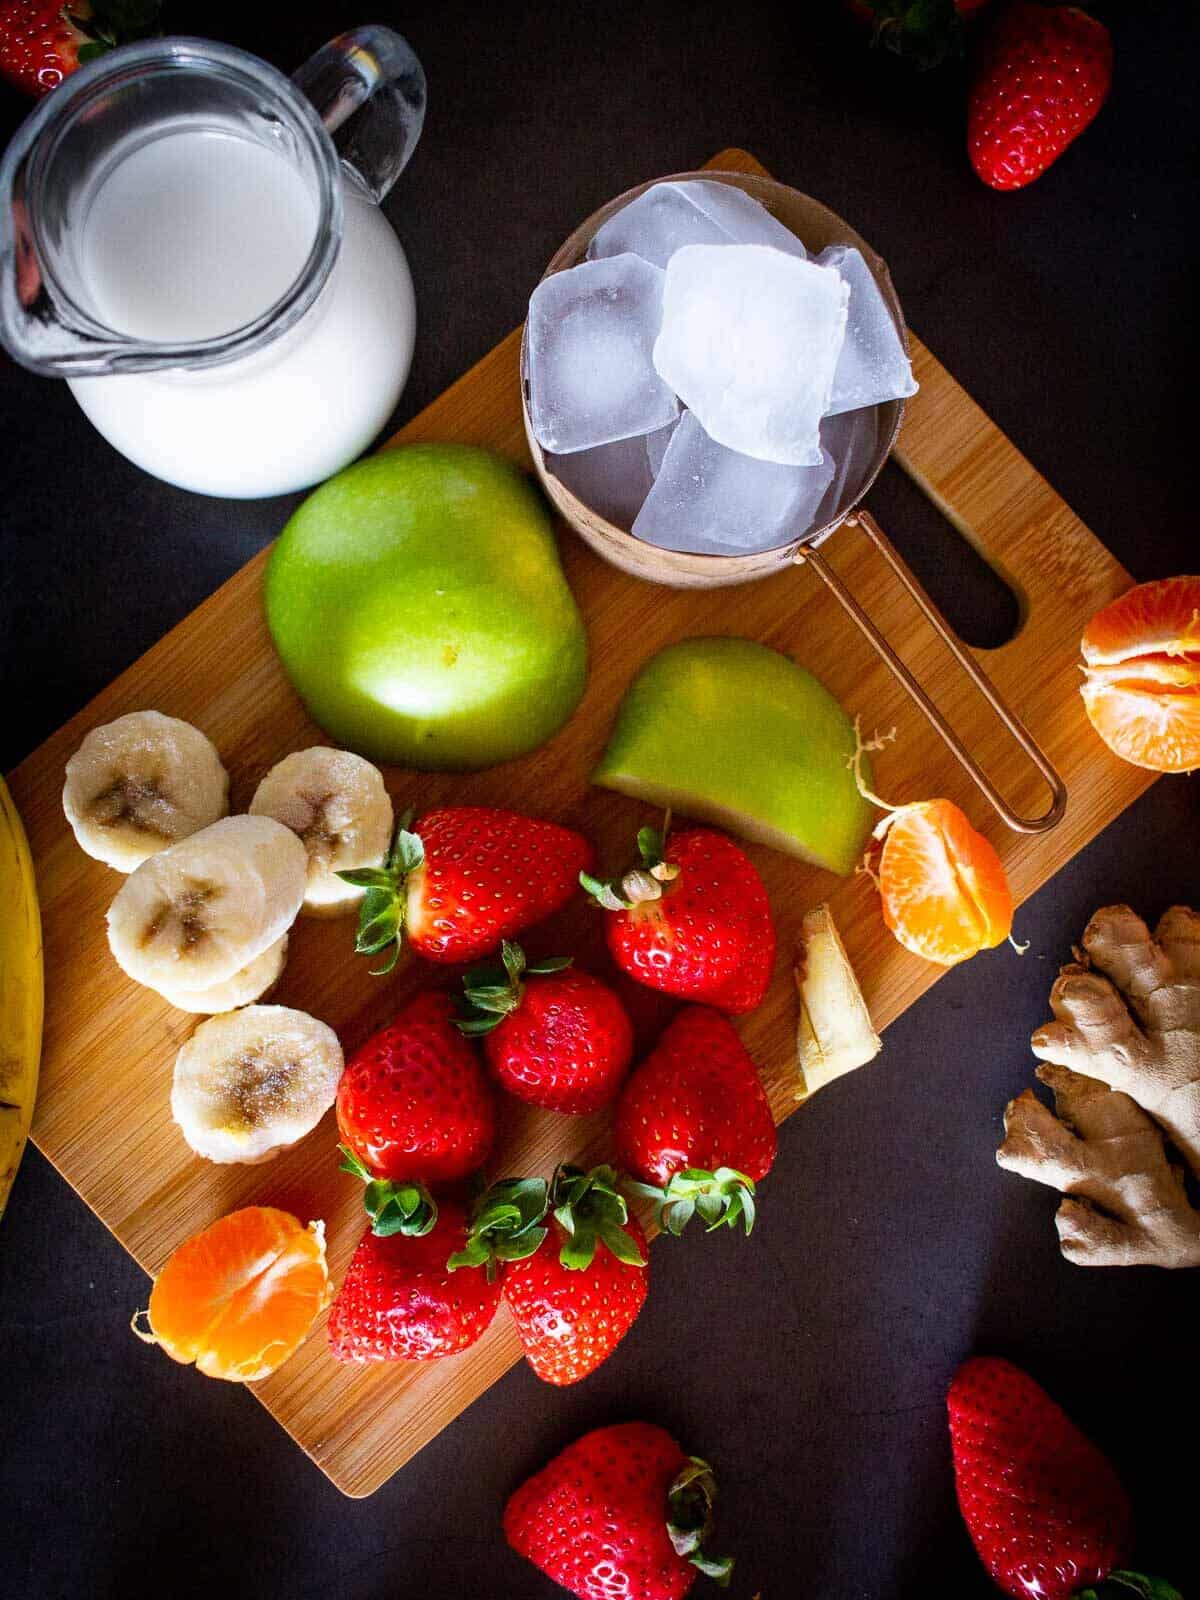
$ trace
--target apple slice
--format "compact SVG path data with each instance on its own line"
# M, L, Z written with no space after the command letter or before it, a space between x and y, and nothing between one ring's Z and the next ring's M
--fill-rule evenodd
M739 638L693 638L667 647L644 664L625 694L612 735L592 781L598 785L719 826L843 875L850 873L865 847L873 812L857 789L851 768L856 746L853 724L837 701L813 675L769 647Z

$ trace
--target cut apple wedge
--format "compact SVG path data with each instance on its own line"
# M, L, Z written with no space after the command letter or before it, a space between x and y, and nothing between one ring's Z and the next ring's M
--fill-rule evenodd
M828 906L822 903L804 914L795 972L800 1001L798 1040L798 1062L800 1081L797 1098L807 1097L836 1078L870 1061L882 1050L882 1041L874 1030L868 1008Z
M625 695L606 750L592 778L596 784L786 852L845 876L853 870L871 829L872 809L857 789L851 767L856 747L853 724L837 701L814 676L777 651L743 638L692 638L664 648L641 668Z

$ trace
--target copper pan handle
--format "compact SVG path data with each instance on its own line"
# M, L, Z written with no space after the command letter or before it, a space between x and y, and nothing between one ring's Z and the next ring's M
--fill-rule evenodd
M1066 785L1024 725L1008 707L977 661L955 636L946 621L870 514L860 509L845 520L843 527L860 526L931 626L1049 786L1052 798L1050 808L1036 818L1021 817L1011 809L927 694L842 581L815 547L800 547L792 559L811 567L850 617L1006 825L1014 831L1029 834L1043 833L1058 824L1067 805Z

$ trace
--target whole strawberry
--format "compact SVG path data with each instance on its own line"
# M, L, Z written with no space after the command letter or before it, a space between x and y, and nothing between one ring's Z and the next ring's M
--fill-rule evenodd
M606 918L607 943L617 964L632 977L650 987L735 1014L751 1010L761 1002L773 973L775 937L765 886L747 855L726 835L710 828L690 828L667 836L645 827L637 836L642 865L626 873L618 884L603 883L583 873L580 881L597 903L612 914Z
M379 974L393 968L406 937L414 952L436 962L465 962L485 956L501 942L553 914L572 897L580 872L591 866L593 854L590 842L571 829L506 810L487 807L449 807L428 812L411 828L409 814L401 822L387 860L382 866L338 873L345 881L366 890L360 912L356 951L370 956L390 950Z
M570 966L570 958L555 958L528 968L521 946L504 940L501 951L503 967L474 969L464 981L468 1012L457 1025L468 1036L481 1036L488 1065L497 1082L517 1098L551 1111L574 1114L592 1113L615 1097L632 1059L632 1026L619 998L599 980Z
M710 1529L717 1483L710 1467L699 1458L686 1456L668 1432L653 1424L634 1422L596 1429L575 1441L513 1493L504 1511L504 1530L509 1546L580 1600L683 1600L700 1571L726 1586L733 1566L732 1559L714 1560L703 1553L702 1544Z
M0 74L26 93L35 96L45 95L83 64L116 45L155 32L160 0L66 0L0 0Z
M611 1354L639 1314L647 1293L648 1272L645 1237L617 1187L618 1174L607 1166L585 1172L565 1165L557 1170L550 1192L546 1234L531 1254L506 1264L501 1284L528 1362L539 1378L559 1386L574 1383L589 1375ZM475 1239L477 1221L456 1267L477 1265L484 1259ZM496 1197L492 1191L482 1199L481 1212L485 1217Z
M749 1235L755 1219L755 1184L769 1172L776 1156L777 1136L771 1109L754 1063L727 1018L715 1010L690 1005L681 1009L664 1031L655 1050L633 1071L622 1092L616 1115L617 1160L636 1180L635 1189L659 1202L662 1225L677 1235L697 1212L709 1228L740 1223Z
M381 1235L368 1229L356 1249L330 1311L328 1327L332 1353L339 1361L360 1363L399 1360L431 1360L458 1353L476 1342L491 1322L501 1301L500 1285L484 1273L452 1273L447 1266L448 1257L467 1243L467 1218L464 1208L454 1201L443 1201L438 1211L424 1210L413 1222L412 1230Z
M490 1151L496 1129L493 1092L474 1049L455 1025L456 1008L449 994L426 991L408 1002L389 1025L372 1036L346 1063L336 1094L337 1123L344 1143L369 1178L442 1185L478 1171Z
M1175 1590L1121 1569L1132 1549L1133 1521L1130 1501L1106 1458L1038 1384L1022 1370L1003 1358L977 1357L966 1361L954 1376L947 1398L958 1503L981 1560L999 1588L1016 1600L1063 1600L1113 1574L1126 1582L1128 1592L1169 1600Z
M1020 188L1036 180L1096 117L1109 91L1112 73L1112 41L1106 26L1074 5L1041 5L1019 0L1002 11L988 36L968 100L968 155L981 180L999 191Z

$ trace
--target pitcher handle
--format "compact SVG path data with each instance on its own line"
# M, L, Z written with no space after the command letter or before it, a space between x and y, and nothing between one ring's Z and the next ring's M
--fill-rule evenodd
M426 79L420 62L406 40L385 25L365 25L342 34L320 49L293 76L293 81L314 106L332 137L340 158L377 204L385 198L409 159L422 131L426 104Z

